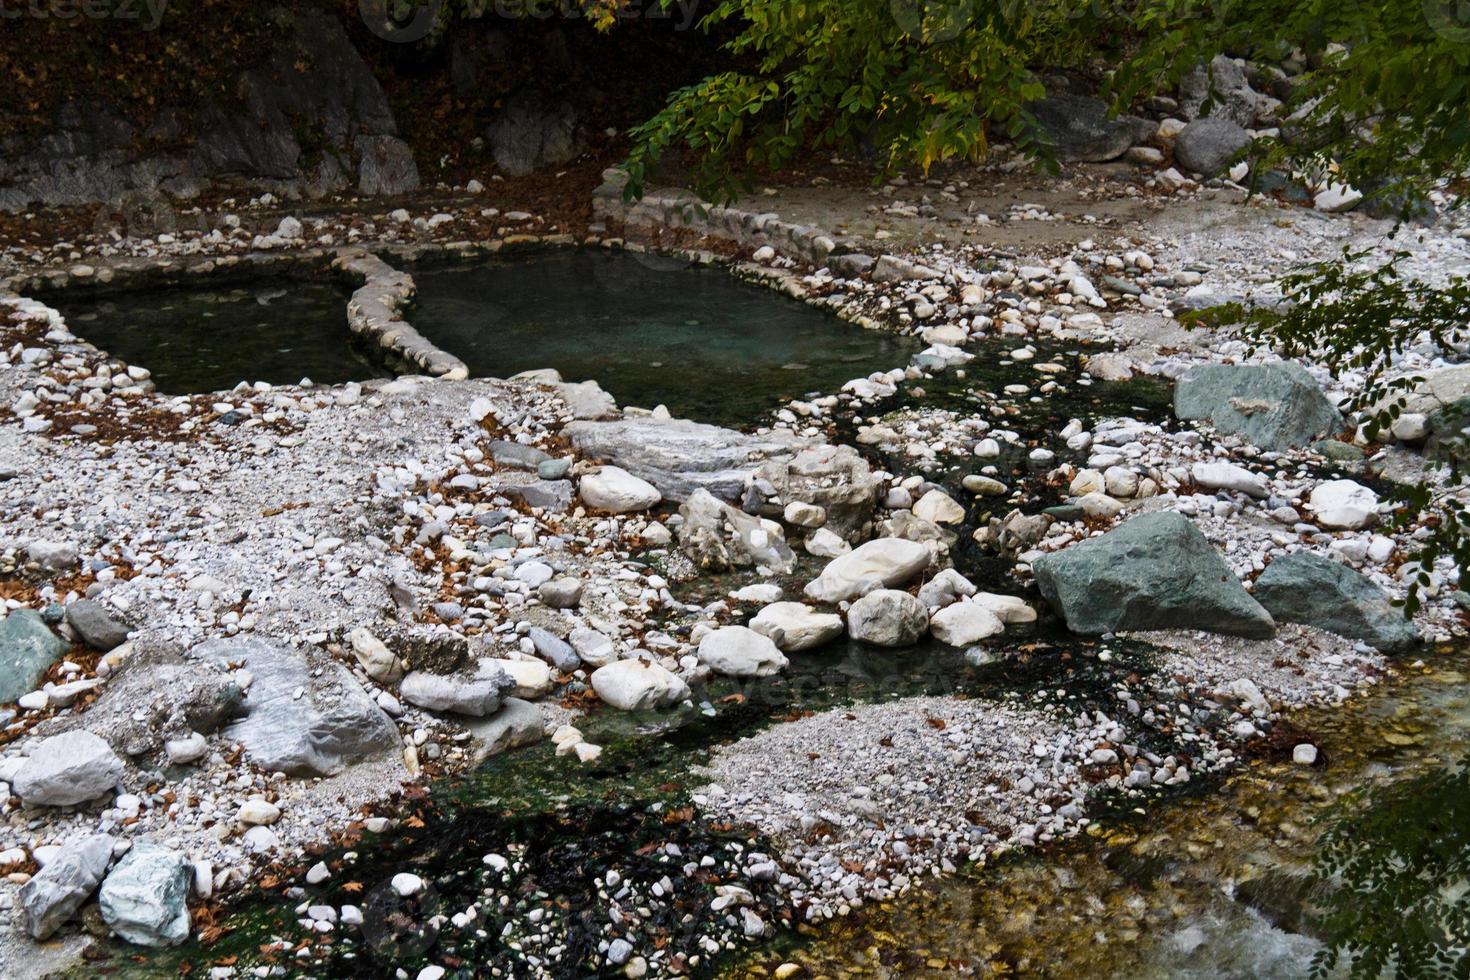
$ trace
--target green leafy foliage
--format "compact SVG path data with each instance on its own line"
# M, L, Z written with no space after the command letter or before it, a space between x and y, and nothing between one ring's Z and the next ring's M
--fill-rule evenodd
M1136 52L1115 74L1113 92L1121 102L1173 81L1219 53L1245 54L1268 62L1299 51L1304 69L1290 81L1284 112L1288 121L1279 141L1263 141L1256 150L1263 166L1286 164L1319 173L1331 173L1390 202L1416 199L1438 180L1464 173L1470 160L1470 10L1449 0L1143 0L1127 13L1136 36Z
M1407 394L1422 382L1420 375L1388 376L1395 359L1410 347L1430 342L1447 351L1470 343L1470 279L1458 275L1439 288L1399 274L1398 263L1408 256L1400 251L1381 264L1365 263L1366 253L1345 250L1339 259L1298 269L1282 278L1283 302L1272 307L1226 304L1180 318L1215 325L1237 324L1244 338L1288 357L1309 356L1340 371L1362 372L1365 388L1347 408L1363 414L1366 434L1372 439L1402 416ZM1430 585L1429 570L1442 555L1452 557L1458 567L1470 566L1470 514L1454 494L1464 479L1464 464L1470 457L1470 441L1463 430L1466 421L1451 410L1432 420L1440 431L1431 440L1435 455L1449 468L1444 485L1427 482L1400 488L1400 522L1424 521L1417 555L1420 571L1412 582L1408 605L1411 612L1419 607L1421 591Z
M1330 825L1319 838L1315 872L1318 886L1326 895L1314 925L1325 941L1312 963L1312 977L1329 977L1344 962L1353 980L1369 980L1385 975L1422 978L1460 978L1470 973L1470 888L1470 758L1458 764L1371 794L1360 794L1348 799L1349 813Z
M1092 53L1096 15L1092 7L1055 0L993 4L959 0L724 0L701 22L705 30L734 29L726 48L737 68L672 93L664 109L632 133L635 145L627 162L629 196L637 196L658 163L671 154L688 151L694 158L693 186L710 196L729 196L752 169L780 168L806 149L872 155L891 168L915 164L926 170L938 160L984 158L997 130L1023 150L1045 155L1025 106L1046 93L1029 66L1040 61L1056 67L1078 64Z

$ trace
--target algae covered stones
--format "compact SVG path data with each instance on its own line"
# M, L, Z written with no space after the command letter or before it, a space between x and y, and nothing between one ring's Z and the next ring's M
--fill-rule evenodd
M1194 367L1178 380L1175 390L1175 414L1183 420L1208 419L1222 434L1238 434L1263 449L1278 451L1311 444L1316 439L1336 433L1344 424L1339 412L1307 370L1293 363L1241 365L1209 364Z
M1033 567L1040 592L1075 632L1098 634L1132 630L1197 629L1252 638L1268 638L1275 632L1272 617L1247 591L1203 535L1186 517L1170 511L1135 517L1107 533L1037 559Z
M1401 610L1393 606L1386 594L1361 573L1325 556L1303 551L1275 558L1255 582L1255 596L1277 621L1303 623L1366 642L1378 650L1401 651L1415 644L1419 636Z

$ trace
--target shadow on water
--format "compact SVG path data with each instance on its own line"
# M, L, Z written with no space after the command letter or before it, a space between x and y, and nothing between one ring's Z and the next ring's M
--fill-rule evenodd
M1140 980L1296 980L1307 977L1379 976L1441 976L1463 976L1470 899L1462 886L1470 853L1470 777L1464 763L1470 748L1470 649L1442 647L1379 689L1341 706L1308 709L1291 719L1321 750L1320 762L1310 767L1291 762L1289 744L1252 759L1234 775L1193 784L1181 794L1183 805L1152 801L1111 811L1083 837L933 883L778 951L763 951L734 976L766 976L772 964L793 959L811 976L920 977L1123 977ZM1348 960L1315 962L1334 941L1372 954L1352 974Z
M187 960L200 964L238 956L238 964L298 964L315 976L379 976L401 966L413 976L431 947L435 963L464 962L482 973L498 968L514 973L527 948L522 935L530 912L565 940L566 976L594 975L609 906L595 880L614 868L629 882L672 880L672 899L659 903L653 928L672 949L698 952L697 938L716 884L734 879L717 865L707 874L673 875L668 864L725 858L729 845L763 851L767 845L744 829L695 818L689 797L704 782L699 767L713 748L777 722L832 707L925 694L1048 703L1069 714L1086 705L1108 705L1119 677L1153 671L1153 653L1143 645L1111 643L1111 662L1095 657L1096 644L1043 628L1009 637L982 659L934 642L901 651L880 650L844 640L812 653L793 654L788 674L754 681L719 680L696 692L694 706L666 713L595 710L577 723L589 741L604 747L601 757L589 766L556 756L549 742L490 759L474 772L400 801L398 825L378 836L354 827L348 840L320 855L334 870L333 878L288 897L281 890L299 884L304 867L237 901L222 924L231 930L207 948L195 938L179 949L156 953L140 965L118 957L103 968L127 975L165 975ZM321 946L310 961L260 951L274 936L299 937L298 904L358 904L373 921L373 900L381 904L392 875L408 870L434 883L432 895L406 922L462 910L478 900L490 910L482 932L445 928L432 938L400 941L395 957L370 953L363 943ZM757 910L769 921L787 921L790 912L773 888L738 879L756 890ZM483 858L491 853L515 858L520 864L503 874L488 870ZM690 975L714 975L721 963L708 959ZM487 899L487 890L509 898L501 906Z
M232 285L186 286L106 292L65 291L45 296L45 301L59 309L72 333L131 365L147 368L160 393L174 395L227 391L242 381L292 385L306 378L321 385L390 377L371 350L351 335L345 315L349 290L331 281L293 278L264 278Z
M555 367L568 381L596 380L623 405L651 408L662 402L674 416L739 427L777 407L781 398L835 392L848 380L905 365L923 345L914 339L858 327L817 308L762 286L741 281L724 270L611 251L561 249L526 253L470 265L431 265L413 270L418 294L409 318L422 335L468 363L473 377L506 377L525 370Z

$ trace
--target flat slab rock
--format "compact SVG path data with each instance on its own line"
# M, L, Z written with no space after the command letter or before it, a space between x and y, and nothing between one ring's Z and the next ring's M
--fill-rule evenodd
M1273 617L1246 590L1228 566L1194 524L1178 513L1162 512L1133 518L1103 535L1086 540L1036 560L1032 567L1041 593L1074 632L1094 634L1142 630L1191 629L1265 639L1275 634Z
M687 420L643 417L606 421L575 421L562 429L580 455L610 462L656 487L665 498L681 503L699 488L725 501L738 499L749 475L768 457L793 452L807 443L793 435L750 435L733 430Z
M227 725L223 734L243 744L248 758L265 769L295 775L326 775L339 771L348 764L398 749L399 738L396 726L343 667L328 660L310 664L306 654L260 638L240 637L207 641L192 649L201 659L245 667L253 678L242 705L244 715ZM313 677L314 668L322 671L320 677Z

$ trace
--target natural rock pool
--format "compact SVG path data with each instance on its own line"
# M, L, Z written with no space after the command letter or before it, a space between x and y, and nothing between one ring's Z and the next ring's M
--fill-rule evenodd
M699 267L662 257L590 250L542 252L473 266L446 266L413 270L418 295L408 318L424 337L468 363L472 377L505 377L529 369L554 368L570 381L595 379L622 404L651 408L664 403L673 415L717 424L747 425L787 396L837 391L847 380L904 365L922 345L910 338L858 328L809 305L737 279L721 269Z
M268 278L237 285L209 284L153 290L133 290L95 294L73 290L47 297L77 335L126 363L148 369L159 392L178 395L229 390L242 381L292 385L304 379L323 385L388 376L370 352L353 340L346 318L347 291L334 283L290 278Z

